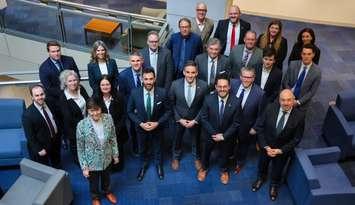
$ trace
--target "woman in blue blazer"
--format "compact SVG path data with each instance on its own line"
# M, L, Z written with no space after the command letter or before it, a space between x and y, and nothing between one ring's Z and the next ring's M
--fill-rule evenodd
M93 93L97 93L99 90L99 82L102 77L102 75L107 75L112 79L113 79L112 83L114 88L117 88L118 82L118 68L115 60L110 58L109 54L108 53L108 49L104 42L100 40L97 40L93 45L92 51L91 54L91 60L89 64L88 65L88 74L90 87L93 89Z

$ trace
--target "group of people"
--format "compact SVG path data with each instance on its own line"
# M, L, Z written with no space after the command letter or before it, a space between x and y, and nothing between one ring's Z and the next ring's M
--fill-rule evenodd
M178 170L182 159L183 137L188 134L192 140L192 153L198 181L204 181L208 173L211 153L214 149L218 150L222 184L228 184L230 176L230 167L238 175L246 165L250 145L255 145L260 153L257 178L252 185L252 190L257 191L267 179L269 161L272 161L270 192L270 200L276 200L284 167L294 148L302 138L307 111L321 81L321 72L318 66L320 51L315 45L315 36L312 29L306 28L301 31L290 55L288 68L283 76L282 64L287 55L287 41L282 35L282 23L278 20L273 20L267 27L266 32L257 37L250 24L240 18L241 14L239 7L234 5L229 8L229 19L219 20L213 39L211 35L214 28L213 21L206 17L207 5L199 2L196 7L196 19L183 18L179 19L179 32L172 34L165 47L159 46L159 34L153 30L147 34L147 46L140 51L130 54L129 59L130 66L119 73L115 60L109 57L107 46L100 40L94 43L88 68L89 83L94 95L90 97L80 82L80 73L73 58L61 54L61 45L55 41L47 42L47 49L49 56L40 66L39 73L41 84L30 86L30 92L33 102L23 114L23 123L28 143L28 147L31 159L61 169L61 160L60 153L62 137L68 140L73 159L81 168L84 176L88 178L93 204L100 204L100 180L102 190L110 203L116 203L117 199L110 190L110 169L122 169L124 158L123 146L130 137L132 152L140 156L140 169L137 176L138 181L142 181L153 157L159 179L164 179L163 158L162 150L168 134L174 133L171 166L172 170Z

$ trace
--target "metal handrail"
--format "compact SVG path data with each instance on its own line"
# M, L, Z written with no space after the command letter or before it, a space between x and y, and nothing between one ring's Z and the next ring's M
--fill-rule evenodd
M26 85L31 84L40 83L40 80L13 80L11 81L2 81L0 82L0 86L13 85ZM80 81L88 81L88 77L82 77L81 76Z

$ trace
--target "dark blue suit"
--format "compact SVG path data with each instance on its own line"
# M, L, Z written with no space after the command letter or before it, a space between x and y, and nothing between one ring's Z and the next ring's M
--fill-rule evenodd
M90 62L87 67L88 67L88 74L90 87L92 88L93 92L93 93L97 93L99 90L99 82L102 76L102 74L100 70L99 65L97 62ZM118 82L118 77L119 73L118 72L118 68L115 60L113 59L109 59L106 64L107 66L107 70L108 74L107 75L111 78L112 84L112 88L117 88Z
M154 122L158 122L159 124L157 128L149 132L142 129L139 124L143 122L144 123L148 121L148 116L144 104L143 87L132 90L131 94L128 101L127 110L129 118L136 124L138 139L139 151L142 161L144 164L148 163L149 157L149 152L152 147L154 152L156 165L162 165L163 160L162 159L161 150L163 139L163 135L164 125L168 122L171 112L169 105L168 97L166 92L164 89L156 87L154 89L154 104L152 108L152 112L151 117L149 121Z
M184 62L182 67L179 67L179 65L181 54L181 48L183 40L184 39L180 33L180 32L171 35L171 37L167 43L166 46L171 52L175 69L175 79L182 77L183 77L182 73L183 67L187 60L194 60L196 56L203 52L202 51L203 47L202 42L200 36L194 33L190 33L190 35L186 38L185 49Z
M257 121L262 114L263 102L265 102L263 98L264 92L257 84L253 84L247 99L242 110L241 111L239 116L240 120L240 127L237 136L238 140L236 156L237 162L238 165L243 166L245 162L250 142L256 139L255 137L249 134L250 129L253 128L256 130ZM233 79L231 82L231 91L235 97L240 86L242 82L238 79ZM238 105L240 104L240 100L243 100L238 98Z
M227 171L227 151L228 145L231 141L239 128L239 120L238 116L240 111L237 103L238 99L233 95L230 94L225 105L224 113L222 119L220 119L219 114L219 99L217 93L213 93L207 96L206 95L201 111L201 121L203 133L204 140L202 160L203 169L208 169L209 165L209 160L212 150L215 145L220 144L221 157L219 157L222 171ZM224 140L217 143L213 140L211 136L219 133L223 133Z

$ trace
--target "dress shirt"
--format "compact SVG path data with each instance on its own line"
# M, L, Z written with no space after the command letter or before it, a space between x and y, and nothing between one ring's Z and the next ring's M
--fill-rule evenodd
M244 46L243 53L242 62L245 58L247 54L248 56L248 58L245 64L245 66L247 66L252 55L253 55L254 49L250 50L245 47ZM249 55L248 53L249 50Z
M231 39L233 24L230 22L229 22L227 35L226 48L224 54L224 55L229 56L230 53ZM235 27L236 31L235 40L235 46L237 46L239 41L240 33L240 24L238 21Z
M214 59L210 58L210 56L208 56L208 74L207 72L208 85L209 85L211 80L210 77L211 71L212 61L214 61L215 67L214 69L215 79L218 74L217 71L218 57L217 57Z
M46 104L43 105L43 106L47 113L50 119L56 134L58 133L57 125L56 124L52 113ZM35 101L34 103L35 107L38 109L41 114L43 118L46 122L48 125L48 122L47 122L42 109L43 109L41 105L38 105Z
M71 94L68 90L69 89L65 89L64 92L65 95L67 100L71 99L75 100L74 101L80 109L82 113L83 116L85 116L86 112L86 102L82 95L80 94L80 90L79 88L76 95Z
M154 102L154 89L153 87L151 91L147 91L144 87L143 89L144 103L144 107L147 108L147 104L146 104L147 102L148 92L150 93L151 101L151 111L153 114Z
M101 74L102 75L107 75L108 73L107 65L106 62L102 63L103 62L100 62L98 63Z
M185 79L184 81L184 93L186 101L187 103L188 101L188 94L189 84ZM191 90L191 104L193 101L195 96L196 90L196 81L191 84L192 85Z
M102 146L104 144L105 140L104 132L104 128L103 123L101 118L99 121L94 121L91 117L90 119L92 124L95 132Z
M157 66L158 54L158 50L154 51L153 52L150 48L149 50L150 64L151 68L152 66L155 72L156 75L157 73Z
M56 67L60 73L61 69L58 64L58 61L55 60L51 58L50 59ZM59 61L60 61L60 60L59 59Z
M205 26L206 21L205 18L203 22L200 22L196 17L196 20L198 27L200 31L201 32L202 32Z
M306 78L311 66L312 66L312 63L308 65L304 65L302 62L301 65L297 78L293 87L292 89L293 93L296 85L296 83L297 81L302 72L304 67L306 67L306 71L303 81L303 83Z
M262 72L260 86L264 91L264 88L270 74L272 67L271 69L267 69L264 67L262 68Z
M107 98L103 97L104 102L108 112L109 115L110 113L110 112L109 108L111 103L112 97L111 95L109 98Z
M219 95L218 98L219 108L218 106L219 109L217 110L220 110L222 103L221 105L221 100L223 100L224 104L224 110L226 107L226 105L229 95L225 96L227 97L221 98Z
M280 107L276 123L275 127L277 127L278 123L281 118L283 114L283 112L284 110ZM285 112L287 112L285 115L283 127L284 128L286 124L292 110L291 108L290 110Z
M137 88L137 73L139 73L140 82L142 82L142 77L141 68L139 72L136 72L132 67L132 72L134 80L134 83Z
M237 94L238 99L243 89L245 89L244 94L243 101L242 99L241 107L244 108L244 106L248 97L248 96L250 93L251 89L253 85L251 85L251 86L247 88L243 88L245 87L241 84L239 87Z

